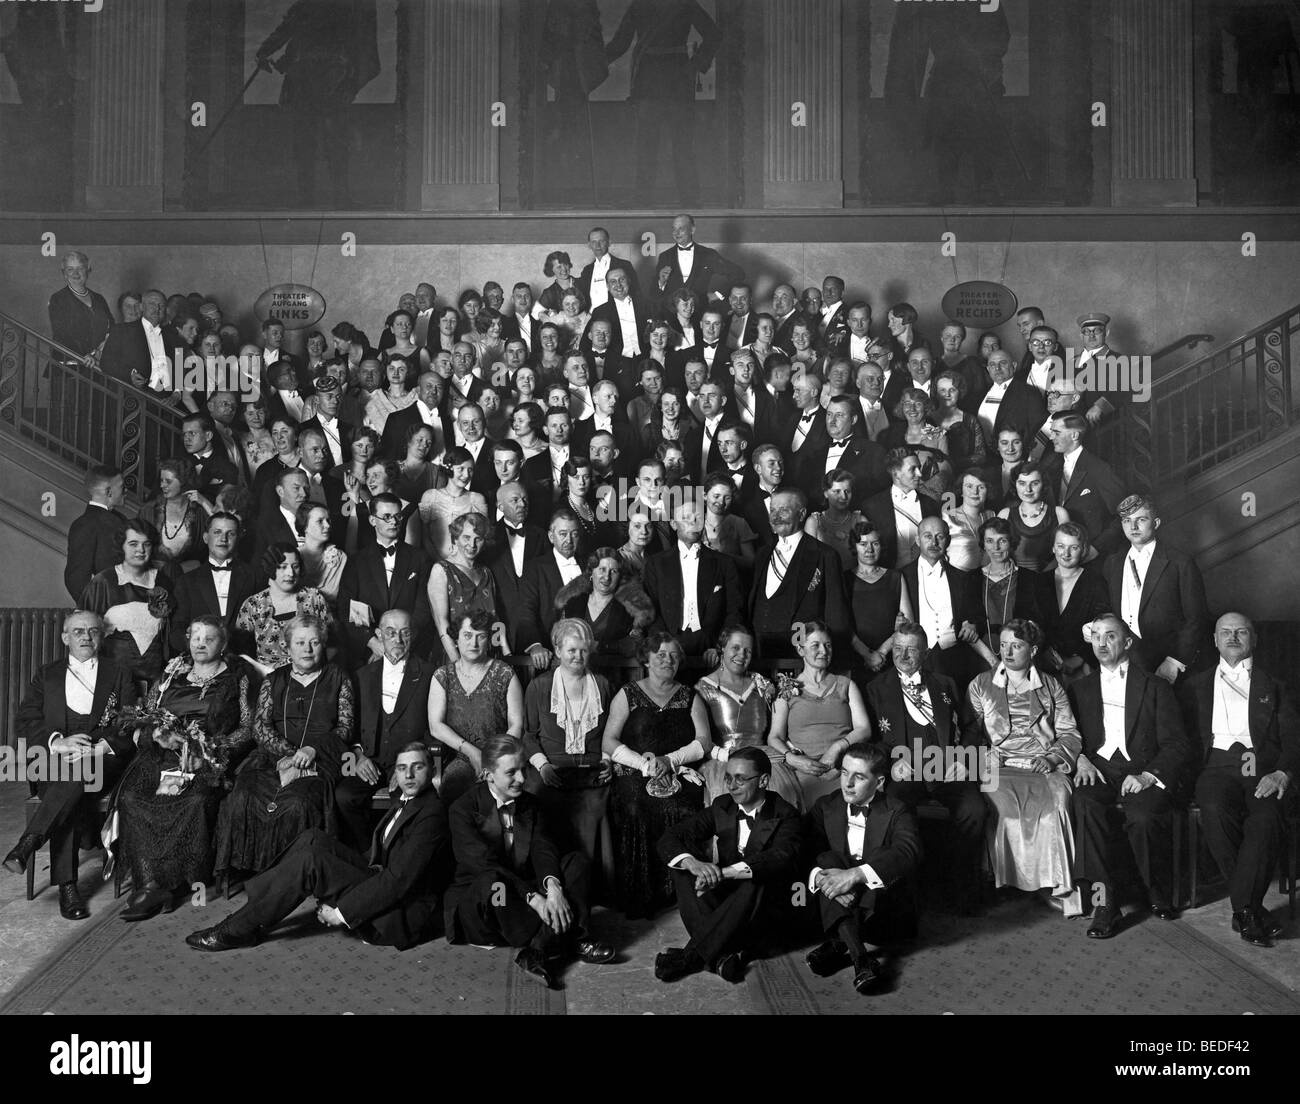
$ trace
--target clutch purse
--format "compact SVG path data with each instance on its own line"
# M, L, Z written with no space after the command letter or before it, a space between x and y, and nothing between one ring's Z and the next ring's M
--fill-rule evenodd
M302 768L292 765L292 756L286 756L277 763L280 787L283 788L302 778L312 778L317 777L318 773L315 768Z
M180 770L165 770L161 772L159 782L155 792L156 796L177 796L183 793L195 776L193 772L188 772Z
M680 791L681 784L676 774L671 772L657 777L652 777L646 781L646 791L648 795L655 798L664 799L670 797Z

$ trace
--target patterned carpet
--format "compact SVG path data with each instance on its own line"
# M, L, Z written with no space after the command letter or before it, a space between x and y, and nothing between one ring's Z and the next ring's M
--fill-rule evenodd
M697 975L669 987L653 980L650 969L657 949L683 941L680 920L670 912L653 923L628 924L608 913L597 913L596 925L625 951L615 966L571 968L566 992L550 992L514 968L512 952L448 946L442 940L403 953L368 946L342 933L324 933L305 909L260 948L207 956L186 947L184 935L229 913L239 902L216 901L203 910L187 907L143 924L127 925L118 918L126 898L103 910L71 948L33 970L4 1005L0 1014L221 1014L238 1013L321 1014L447 1013L524 1015L649 1013L756 1014L1300 1014L1300 997L1182 924L1144 920L1105 944L1085 939L1085 921L1068 921L1030 897L1003 901L982 920L927 914L916 946L885 961L890 988L869 999L853 993L848 972L827 980L812 976L798 953L754 964L744 984L733 988L714 975ZM1275 953L1292 953L1285 941Z

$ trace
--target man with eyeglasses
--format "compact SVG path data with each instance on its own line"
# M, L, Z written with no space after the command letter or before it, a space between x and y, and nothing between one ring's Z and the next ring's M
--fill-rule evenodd
M1107 359L1116 355L1108 343L1108 328L1111 318L1103 312L1091 312L1078 316L1077 323L1080 331L1082 348L1077 356L1074 367L1077 375L1090 365L1095 373ZM1098 388L1085 413L1091 423L1096 425L1113 415L1123 400L1123 392L1104 391Z
M671 826L658 841L658 853L671 870L679 909L690 938L685 948L671 948L656 956L655 977L668 983L708 968L732 984L742 981L747 963L776 945L789 924L790 887L796 879L801 842L800 816L793 806L769 789L771 765L767 752L755 746L733 750L725 764L726 793L689 819Z
M822 797L809 813L810 851L818 856L806 882L810 892L815 894L825 940L807 955L808 965L817 976L829 977L851 964L854 970L853 987L865 996L879 989L884 976L876 953L883 944L915 934L914 896L906 886L920 865L922 850L916 819L908 806L884 791L889 773L889 754L878 743L849 746L840 759L840 791Z
M430 746L427 706L434 665L412 653L414 633L411 615L403 609L389 609L381 615L376 635L382 648L382 658L363 667L357 676L359 710L356 741L343 758L342 777L334 789L342 842L363 851L372 833L372 797L390 778L399 752L414 740Z
M400 499L393 494L383 493L373 497L370 503L370 518L377 541L360 549L348 559L340 582L338 605L340 619L347 624L345 637L350 666L357 668L385 654L384 642L374 631L384 610L404 610L410 613L414 652L424 652L433 620L426 590L432 562L423 550L402 540L407 520Z

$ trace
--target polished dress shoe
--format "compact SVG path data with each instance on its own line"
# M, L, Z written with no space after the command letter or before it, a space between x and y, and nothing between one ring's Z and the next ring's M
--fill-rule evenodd
M1117 907L1106 905L1097 908L1093 915L1092 924L1087 930L1086 934L1088 938L1097 939L1107 939L1113 937L1117 933L1119 921L1119 913Z
M883 974L879 960L875 956L868 954L855 964L855 975L853 981L853 987L859 994L867 995L878 989L883 979Z
M26 872L27 864L33 855L39 848L42 842L39 836L32 834L23 834L15 846L5 857L3 861L4 868L12 873L21 874Z
M688 955L682 948L672 948L656 956L654 972L657 979L670 984L703 969L704 963L693 955Z
M137 922L147 920L159 914L174 897L173 893L155 883L149 883L143 890L133 895L122 915L122 919L127 922Z
M246 935L237 935L227 931L224 922L209 928L196 931L186 937L186 942L190 947L205 951L220 952L239 948L256 946L260 941L260 935L256 932Z
M829 977L842 970L850 964L851 960L846 944L837 940L827 940L807 954L806 961L813 973L820 977Z
M172 913L178 910L186 901L190 893L189 889L183 888L179 888L168 892L167 900L164 902L162 911L166 914Z
M737 984L743 981L745 975L746 957L743 952L736 952L721 956L715 968L715 972L724 980L731 984Z
M63 918L70 920L81 920L89 917L90 913L80 894L76 882L68 882L59 885L59 909Z
M583 939L576 944L575 950L577 957L581 962L588 964L605 964L610 962L614 959L616 952L612 944L598 940Z
M549 989L561 989L560 984L548 965L545 957L541 951L532 947L523 947L516 956L515 963L521 970L538 978L544 982Z
M1262 925L1255 909L1249 907L1233 912L1231 925L1233 930L1240 933L1243 940L1256 946L1268 947L1272 945L1267 931Z
M1150 911L1152 915L1162 920L1171 921L1178 919L1178 912L1170 905L1153 903L1150 907Z
M1275 918L1271 912L1262 906L1255 906L1254 911L1260 926L1270 938L1276 938L1282 935L1285 926Z

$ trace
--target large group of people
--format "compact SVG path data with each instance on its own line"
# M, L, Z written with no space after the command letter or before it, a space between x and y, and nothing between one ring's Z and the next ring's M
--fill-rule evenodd
M751 958L806 938L809 968L823 976L851 966L860 993L880 987L879 948L915 934L922 900L978 914L998 887L1036 894L1103 940L1123 929L1126 905L1175 918L1171 818L1195 795L1210 853L1229 881L1235 930L1266 947L1281 929L1263 905L1300 759L1300 733L1283 683L1253 665L1254 626L1238 611L1213 619L1195 561L1161 538L1158 508L1088 445L1125 396L1076 390L1058 333L1033 306L1015 318L1024 355L953 323L929 340L912 305L896 302L874 334L871 308L834 275L802 294L781 284L762 313L740 268L696 240L688 214L644 282L594 228L585 268L558 250L545 258L550 287L492 282L443 304L429 282L402 296L375 344L352 322L310 334L299 358L274 320L250 343L202 296L123 295L145 313L114 322L87 286L88 259L69 253L50 315L55 337L97 369L178 406L178 454L158 466L156 495L128 517L120 471L109 462L87 472L88 509L72 526L64 579L76 609L64 626L68 657L42 670L21 709L22 735L69 759L97 753L113 765L108 854L134 874L126 920L148 920L197 879L245 886L248 904L189 942L206 951L252 945L309 896L321 921L403 948L432 937L517 948L519 967L555 985L565 957L599 964L615 955L588 922L595 904L650 918L676 901L691 939L655 961L664 982L706 969L738 982ZM95 811L76 781L44 784L40 812L3 862L21 872L48 840L64 917L89 914L77 887L75 838ZM252 395L178 391L164 364L172 344L259 356L263 387ZM1107 355L1106 315L1078 316L1083 359ZM923 851L919 805L947 810Z

